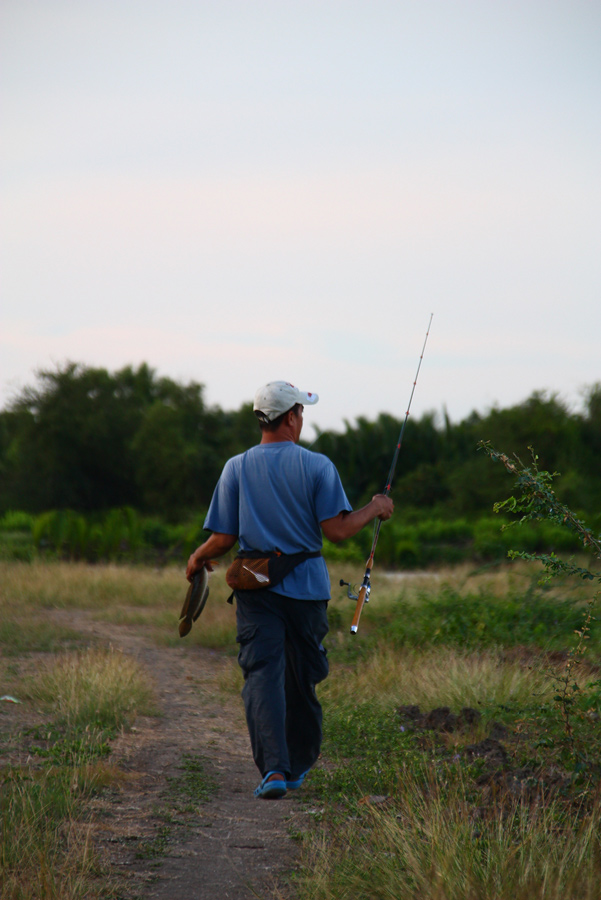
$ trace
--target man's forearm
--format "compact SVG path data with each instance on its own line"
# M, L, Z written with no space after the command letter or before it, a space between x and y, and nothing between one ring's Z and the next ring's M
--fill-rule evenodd
M344 512L331 519L321 522L322 531L326 538L332 542L336 543L354 536L365 526L376 518L387 519L392 515L393 507L392 501L384 495L376 495L370 502L360 509L350 512Z
M208 539L193 552L189 558L186 573L186 577L190 580L195 572L203 568L211 559L222 556L230 550L235 544L237 540L237 535L231 535L213 532ZM206 567L211 569L210 564Z

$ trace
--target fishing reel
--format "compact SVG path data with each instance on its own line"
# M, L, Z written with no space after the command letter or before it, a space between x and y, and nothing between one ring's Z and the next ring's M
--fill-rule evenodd
M346 596L351 600L359 600L359 594L354 594L352 588L356 590L355 585L351 584L347 581L344 581L341 577L340 582L340 587L344 587L346 584ZM371 592L371 582L369 581L365 585L365 578L361 587L365 587L365 603L369 603L369 596Z
M356 587L340 578L339 586L347 586L347 595L349 599L354 600L359 600L359 594L353 592L352 588ZM365 579L361 587L365 587L365 593L364 602L369 602L369 598L371 590L371 584L369 579Z
M349 599L354 600L358 600L358 595L351 590L353 586L349 583L341 579L339 583L341 587L347 586L347 595Z

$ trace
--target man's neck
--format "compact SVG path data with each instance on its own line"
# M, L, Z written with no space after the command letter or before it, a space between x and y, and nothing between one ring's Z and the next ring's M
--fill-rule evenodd
M293 435L289 433L288 429L283 427L274 432L263 432L260 444L265 444L287 442L296 443Z
M263 430L262 435L261 444L288 442L297 443L300 437L303 425L302 406L289 410L280 423L276 430Z

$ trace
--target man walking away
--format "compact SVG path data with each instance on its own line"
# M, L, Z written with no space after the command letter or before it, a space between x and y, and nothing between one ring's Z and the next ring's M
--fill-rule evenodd
M254 408L261 430L261 443L227 461L216 487L205 522L211 535L189 558L186 575L189 580L203 567L212 570L210 560L225 554L239 541L237 573L227 570L234 586L240 663L244 676L243 698L253 757L263 779L254 793L260 799L277 799L299 786L319 755L322 737L322 712L314 687L328 675L327 655L322 642L328 630L327 605L331 593L327 565L321 553L323 535L334 544L353 536L374 519L388 520L394 511L391 498L379 493L363 508L352 511L335 467L326 456L298 447L305 407L319 402L317 394L303 392L285 381L267 383L255 393Z

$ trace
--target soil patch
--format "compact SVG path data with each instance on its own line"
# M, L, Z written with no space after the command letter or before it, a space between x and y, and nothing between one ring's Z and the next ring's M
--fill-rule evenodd
M423 713L418 705L406 705L396 708L403 729L419 732L435 732L434 740L442 758L452 753L454 761L463 758L467 763L480 763L480 771L473 782L481 791L481 806L477 807L479 816L489 806L489 812L504 804L512 805L517 800L533 803L538 803L562 793L568 798L566 791L570 783L569 775L554 765L525 766L515 762L516 754L508 751L508 744L517 747L525 738L523 734L512 733L508 727L498 722L488 722L488 736L478 742L448 749L447 738L453 733L468 733L478 727L482 718L480 712L466 706L455 716L448 707L439 707Z

